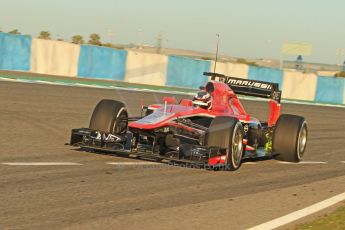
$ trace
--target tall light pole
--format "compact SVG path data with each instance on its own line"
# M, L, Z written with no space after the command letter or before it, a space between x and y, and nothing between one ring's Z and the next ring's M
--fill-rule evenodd
M220 36L217 32L216 37L217 35L217 41L216 54L214 68L214 73L216 73L216 69L218 58L219 44Z
M160 53L162 48L162 45L163 41L170 41L167 39L163 38L162 32L161 34L160 32L156 38L157 42L157 53Z
M157 40L157 53L160 53L162 46L162 39L163 41L162 35L160 32L156 38Z
M138 44L138 48L141 49L143 48L143 31L140 27L138 30L139 41Z

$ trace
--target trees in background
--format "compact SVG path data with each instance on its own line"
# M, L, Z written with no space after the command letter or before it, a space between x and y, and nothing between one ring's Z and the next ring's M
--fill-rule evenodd
M38 37L40 39L50 40L51 39L50 35L52 35L47 31L41 31Z
M113 46L113 44L112 44L108 42L108 43L101 44L103 45L101 46L112 48Z
M85 42L84 43L84 38L80 35L74 35L72 38L72 43L77 44L84 44Z
M89 35L89 37L88 44L93 45L109 47L113 48L116 47L115 45L108 42L109 43L102 44L100 35L96 33L93 33ZM79 35L73 35L71 39L73 44L85 44L85 40L84 40L83 36ZM38 36L39 39L51 40L51 35L49 31L41 31ZM18 29L14 29L8 32L9 34L13 34L20 35L21 33ZM64 39L60 38L55 39L58 41L64 41ZM2 28L0 26L0 32L2 32ZM118 47L122 49L124 48L122 47Z
M100 45L98 46L102 45L102 44L100 40L101 38L98 34L94 33L92 34L90 34L88 43L92 45Z
M8 32L10 34L20 35L21 33L17 30L19 29L14 29Z

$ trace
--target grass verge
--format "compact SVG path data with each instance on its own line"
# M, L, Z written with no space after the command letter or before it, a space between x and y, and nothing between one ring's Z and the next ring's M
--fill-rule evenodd
M133 83L129 83L121 81L106 80L98 79L85 78L69 77L54 76L50 75L38 74L27 72L5 71L0 71L0 77L14 80L16 79L33 81L52 82L70 84L92 85L99 86L111 86L125 88L139 89L156 90L172 91L184 93L192 93L196 92L196 89L182 88L184 87L158 86L141 84Z
M345 205L343 205L343 206L339 208L334 212L330 214L325 215L322 217L312 222L304 224L298 225L292 229L295 230L344 230L345 228Z

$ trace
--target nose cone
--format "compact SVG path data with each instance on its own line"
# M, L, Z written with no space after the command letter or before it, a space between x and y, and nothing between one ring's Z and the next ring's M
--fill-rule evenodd
M146 125L153 126L158 126L174 117L175 113L170 113L158 110L158 111L155 112L141 119L134 122L129 123L129 127L142 127Z
M170 105L166 106L166 111L164 105L161 105L161 107L151 114L137 121L129 123L129 127L132 128L147 129L151 129L163 126L164 125L168 122L173 120L180 116L193 110L193 107L184 106L178 105Z

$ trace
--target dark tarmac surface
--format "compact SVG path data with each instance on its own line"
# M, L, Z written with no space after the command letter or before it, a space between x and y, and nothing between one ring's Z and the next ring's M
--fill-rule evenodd
M309 140L304 160L313 164L281 164L274 160L253 162L256 164L244 164L238 172L218 172L161 165L109 165L108 162L139 162L132 159L76 151L76 148L64 145L69 140L71 128L87 127L93 108L99 100L106 98L124 101L128 106L129 113L134 116L139 114L141 101L147 104L160 102L163 94L115 90L6 82L0 82L0 229L189 229L243 229L254 226L305 207L345 191L345 144L345 108L339 108L292 104L283 104L283 113L291 113L305 116L309 126ZM268 103L253 101L243 101L246 110L260 119L267 119ZM2 164L11 162L73 162L81 165L39 166L16 166Z

